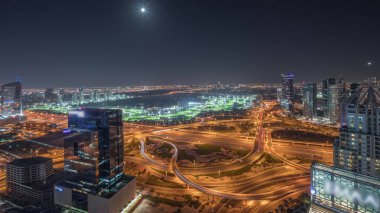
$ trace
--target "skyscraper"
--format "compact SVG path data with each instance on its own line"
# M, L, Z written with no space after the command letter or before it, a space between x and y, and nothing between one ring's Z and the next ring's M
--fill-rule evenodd
M370 86L363 86L353 95L347 100L344 106L344 115L342 122L339 140L334 147L334 163L335 167L366 175L375 176L380 176L380 91L378 87Z
M67 136L64 141L64 166L65 180L56 186L55 195L56 204L63 206L70 206L92 212L119 212L135 194L135 181L134 177L124 176L124 144L123 133L122 110L94 109L85 109L69 111Z
M290 73L283 73L285 74L281 74L282 78L282 99L281 103L283 107L291 112L293 111L294 92L294 86L293 88L294 78L295 80L294 74Z
M303 86L303 112L304 116L308 118L309 119L314 119L312 118L316 117L317 111L317 87L316 83L310 83Z
M322 86L322 105L324 117L328 117L329 115L329 96L329 87L336 84L336 82L335 78L328 78L324 80L323 79Z
M6 117L14 115L22 115L22 99L21 92L22 94L21 87L21 83L19 82L14 82L12 83L8 83L1 86L1 117Z
M98 147L102 148L98 150L99 166L99 179L105 188L113 187L115 183L123 177L123 172L124 160L123 162L124 154L123 150L124 148L123 128L122 117L122 110L90 109L78 110L69 112L68 123L68 127L74 129L80 129L84 130L97 131L97 136L92 137L98 139ZM68 146L72 148L71 145L76 145L68 141Z
M328 89L328 117L331 123L333 123L337 124L340 122L340 118L342 107L342 103L344 99L343 92L343 85L341 84L333 84L335 85L330 85Z
M367 85L362 85L357 91L344 102L342 113L342 120L339 139L334 144L334 166L332 167L317 163L313 163L312 168L311 186L312 202L311 212L327 212L325 210L336 212L345 212L376 213L380 212L380 89L369 82Z

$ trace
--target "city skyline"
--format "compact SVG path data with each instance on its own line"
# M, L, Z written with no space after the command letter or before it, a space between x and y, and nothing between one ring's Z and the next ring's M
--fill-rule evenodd
M252 1L208 0L198 1L158 0L2 0L0 4L0 167L0 212L9 213L41 212L62 213L146 213L154 212L193 213L209 212L221 213L380 213L380 61L380 1L366 0L326 1L276 0Z
M380 22L377 12L380 3L372 1L345 1L344 3L327 1L309 2L279 2L271 1L261 2L251 1L232 4L227 1L204 1L201 5L194 2L152 1L86 1L76 2L66 1L54 2L43 0L31 1L2 1L0 25L7 34L3 34L0 43L0 71L3 82L11 82L20 73L26 88L45 87L112 86L135 85L191 84L208 84L220 81L226 83L236 83L275 82L278 75L287 72L293 72L299 81L311 81L316 78L333 76L353 80L360 78L369 71L366 66L368 61L373 61L372 75L380 77L376 64L380 55L380 51L377 45L380 33L376 27Z

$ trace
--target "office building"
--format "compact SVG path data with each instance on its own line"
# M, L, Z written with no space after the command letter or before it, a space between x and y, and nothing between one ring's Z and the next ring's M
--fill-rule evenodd
M380 212L380 89L376 86L369 83L360 87L357 91L344 102L342 113L342 120L339 139L334 144L334 167L316 163L312 164L312 184L311 188L312 200L312 212L318 212L318 210L327 210L321 212L361 212L376 213Z
M52 88L47 88L44 93L45 102L50 103L52 103L57 102L58 98L58 95L54 93L54 89Z
M345 116L343 117L339 140L334 147L334 162L335 167L366 175L375 176L380 176L380 91L378 87L369 86L363 86L345 102L344 111Z
M6 178L7 192L13 200L20 201L29 205L33 205L38 207L47 208L51 208L54 202L53 191L54 186L53 169L53 164L52 159L48 158L40 157L32 157L30 158L22 158L14 160L6 164Z
M329 105L329 87L336 84L336 82L335 78L328 78L324 80L323 79L322 86L322 105L324 117L329 117L329 111L328 113Z
M328 105L327 103L328 109L328 117L331 123L338 124L340 123L340 118L342 108L342 104L344 99L343 92L343 88L342 84L336 84L334 85L330 85L328 89Z
M1 86L1 117L5 118L10 116L21 115L22 115L22 98L21 93L22 95L21 87L21 83L19 82L15 82L11 83L8 83Z
M55 203L60 206L81 209L90 212L120 212L135 195L135 187L136 183L134 177L124 175L124 144L123 135L122 110L93 109L81 109L69 112L67 136L64 140L64 169L65 179L60 183L56 184L55 197Z
M282 88L277 88L276 90L276 94L277 102L281 103L282 95Z
M282 98L281 103L282 107L289 111L289 112L293 112L294 91L293 82L294 84L294 78L295 80L294 74L290 73L283 73L285 74L281 74L282 80Z
M79 103L82 103L80 104L84 103L84 91L83 87L80 87L79 90Z
M309 119L313 119L317 114L317 87L316 83L310 83L303 86L303 113L305 117Z

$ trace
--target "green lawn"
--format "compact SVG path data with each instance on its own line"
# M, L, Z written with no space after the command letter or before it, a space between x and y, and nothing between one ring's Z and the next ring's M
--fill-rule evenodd
M216 152L221 152L221 147L210 144L197 144L196 147L196 152L201 155L206 155Z

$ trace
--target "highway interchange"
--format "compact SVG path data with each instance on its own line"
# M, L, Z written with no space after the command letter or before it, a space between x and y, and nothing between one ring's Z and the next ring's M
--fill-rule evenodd
M332 151L332 146L328 143L320 143L305 141L295 141L278 139L272 140L271 135L271 129L262 127L264 122L268 122L273 116L267 116L273 112L273 103L268 102L259 108L252 110L253 116L248 119L255 119L256 125L256 137L248 137L244 135L209 132L192 132L187 129L191 126L194 127L201 125L209 125L209 123L199 123L180 126L148 132L139 135L140 141L140 154L149 165L148 167L167 172L173 173L175 176L169 178L165 176L166 180L175 182L185 184L186 188L180 193L217 197L221 202L214 205L209 211L215 212L216 211L224 212L229 210L226 204L233 200L241 200L241 204L248 203L242 212L263 212L273 210L281 201L290 197L295 198L310 189L310 162L323 152L321 159L327 161L331 161ZM224 164L215 166L191 167L179 167L177 163L178 159L178 149L176 143L172 141L177 141L183 143L210 143L219 145L225 147L237 146L251 150L248 154L241 158ZM210 174L236 170L240 169L248 164L257 162L264 153L269 153L274 157L283 162L275 166L269 167L255 174L250 173L232 177L230 181L226 178L206 178L200 179L199 176L206 176ZM145 138L154 135L156 143L166 143L173 148L171 160L168 164L146 152ZM307 163L298 162L289 159L283 155L285 150L293 150L287 154L295 155L300 158L307 158L311 161ZM227 121L212 121L213 125L225 123ZM151 172L156 176L163 178L162 173ZM158 187L154 189L165 194L165 191ZM182 190L173 190L177 193ZM304 124L299 124L301 129ZM241 122L241 120L237 120L233 122ZM314 130L318 133L318 128ZM145 184L144 187L150 187Z

